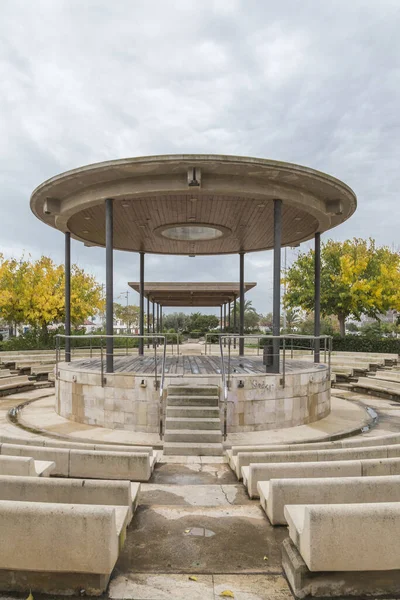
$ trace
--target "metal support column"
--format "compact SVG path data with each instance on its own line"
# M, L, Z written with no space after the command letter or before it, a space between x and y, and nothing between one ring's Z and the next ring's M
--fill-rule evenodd
M139 292L140 296L139 311L139 333L142 337L144 334L144 256L144 252L140 252L140 279ZM143 356L144 352L144 339L139 337L139 355Z
M156 332L159 333L160 333L160 305L161 304L157 303L157 317Z
M279 199L274 199L274 246L273 269L273 336L280 336L280 301L281 291L280 287L281 275L281 248L282 226L282 201ZM280 339L273 340L273 372L279 373L279 363Z
M244 296L245 298L244 289L244 252L239 252L240 262L240 301L239 328L239 335L242 336L244 335L244 307L245 301ZM244 338L239 338L239 355L242 356L244 355Z
M231 332L231 303L229 300L228 307L228 328L230 334Z
M160 305L160 333L164 332L163 331L163 315L162 310L163 308L161 304Z
M320 236L319 232L315 234L315 243L314 266L314 275L315 273L314 285L314 336L319 338L320 334L320 291L321 269L321 259ZM314 341L314 363L320 363L320 339Z
M234 321L233 325L234 333L237 334L237 298L235 295L234 302L234 314L233 312ZM233 344L235 350L236 348L236 338L234 338L234 342Z
M65 335L70 337L71 333L71 243L70 232L65 232ZM71 362L71 339L67 337L65 339L65 362Z
M223 331L223 305L221 305L220 308L220 332L222 335Z
M105 200L105 217L106 239L106 332L107 336L113 336L113 199L109 198ZM106 373L114 373L114 366L113 355L114 345L112 337L106 337Z
M147 335L151 334L150 333L150 300L148 295L147 297ZM150 338L148 336L147 341L147 346L149 349L150 345L149 342Z
M223 331L225 335L227 333L226 328L227 323L226 316L226 303L224 303L223 308ZM226 338L224 338L224 347L226 347Z
M152 332L154 335L155 331L155 303L153 299L152 304Z

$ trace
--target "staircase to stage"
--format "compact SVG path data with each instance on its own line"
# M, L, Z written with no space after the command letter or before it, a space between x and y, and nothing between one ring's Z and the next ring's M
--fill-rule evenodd
M218 386L205 385L187 386L173 386L169 385L167 393L167 399L164 442L164 455L192 455L203 456L208 455L221 456L223 451L219 402L219 391Z

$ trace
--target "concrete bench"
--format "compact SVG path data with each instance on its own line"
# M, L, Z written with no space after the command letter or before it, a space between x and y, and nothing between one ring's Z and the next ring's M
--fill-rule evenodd
M128 519L127 524L129 524L136 509L140 487L140 483L114 480L108 481L104 480L49 478L0 476L0 501L13 501L54 503L117 506L124 506L128 508Z
M388 381L374 377L360 377L356 383L351 384L351 389L355 391L360 391L370 393L387 399L400 401L400 382L392 381Z
M29 456L37 460L50 460L55 462L54 476L102 479L123 479L137 481L146 481L150 478L154 461L153 456L147 453L131 452L119 452L57 448L27 445L7 444L2 443L0 449L1 455L18 456Z
M0 435L0 443L22 445L43 446L47 448L59 448L68 449L87 450L119 452L124 452L145 453L149 455L151 468L153 468L159 457L160 451L155 450L150 446L119 445L78 442L66 440L59 440L51 438L36 436L32 438L19 437L4 435Z
M400 384L400 371L377 371L375 375L374 376L370 376L372 381L376 381L380 380L392 382Z
M285 505L300 504L308 505L315 504L343 504L389 502L400 501L400 476L384 476L382 477L343 477L294 479L275 479L258 483L261 505L273 525L283 525L287 523L284 511Z
M313 450L349 448L359 448L385 445L400 444L400 432L391 434L372 437L365 437L357 436L340 440L321 442L310 442L295 444L280 444L260 445L234 446L230 449L226 450L226 454L230 466L236 473L237 469L237 454L244 452L258 453L276 451L284 451L289 452L303 450Z
M10 377L5 377L0 379L0 396L10 395L8 394L16 393L21 390L34 389L34 382L29 380L27 376L12 376Z
M351 448L332 449L326 450L304 450L288 452L286 451L281 451L253 453L238 453L237 460L236 473L239 479L243 478L241 470L243 466L247 466L253 463L307 462L331 461L342 460L359 460L371 458L383 458L400 457L400 444L394 444L393 445Z
M400 502L392 503L381 503L321 505L289 505L285 507L285 517L288 523L290 539L284 541L282 547L283 568L296 597L303 598L307 596L323 597L376 597L397 595L400 589L400 555L398 549L400 530Z
M384 459L372 459L294 463L251 464L247 467L242 468L244 481L251 499L259 497L259 491L258 486L259 482L268 481L272 479L311 478L350 477L395 476L400 475L400 458L388 458Z
M12 375L10 369L0 369L0 379L2 379L6 377L11 377Z
M32 477L48 477L53 471L55 466L54 462L48 461L36 461L30 457L26 457L0 456L0 476L13 476Z
M80 591L84 589L87 595L100 595L106 588L124 540L124 530L127 518L128 507L118 507L30 502L0 501L0 527L1 585L2 591L27 591L57 594L81 595Z

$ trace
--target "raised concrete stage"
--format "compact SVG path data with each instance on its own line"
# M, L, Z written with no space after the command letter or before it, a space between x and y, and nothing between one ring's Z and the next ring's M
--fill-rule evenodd
M135 357L129 356L115 357L115 373L105 373L101 381L100 359L96 358L79 360L68 363L60 363L56 383L56 413L72 421L114 429L148 433L158 433L168 401L169 389L174 389L178 385L188 389L213 386L218 389L218 402L213 406L219 406L221 427L224 415L223 379L221 374L222 363L220 358L205 356L169 356L166 360L163 396L160 397L161 358L157 364L158 377L156 385L154 356ZM266 373L260 357L243 358L232 357L228 368L228 360L225 361L225 370L230 372L228 390L227 428L230 433L263 431L286 428L316 422L328 415L330 411L330 391L331 383L327 366L294 359L285 361L285 375L282 364L280 374ZM216 433L210 434L208 442L213 443Z

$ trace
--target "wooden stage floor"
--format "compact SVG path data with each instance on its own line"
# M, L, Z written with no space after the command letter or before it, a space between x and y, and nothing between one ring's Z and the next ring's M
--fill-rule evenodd
M188 355L166 356L165 374L190 375L208 375L221 374L221 358L213 356ZM114 356L114 372L127 373L154 374L154 368L155 364L154 357L147 356L143 357L128 355L126 356ZM262 362L262 357L232 357L230 363L230 374L236 374L251 375L265 373L265 367ZM286 373L291 373L305 371L313 368L326 368L325 365L314 365L309 361L290 359L285 360ZM100 371L100 358L73 360L72 364L79 368L95 371ZM162 359L158 357L157 372L161 372ZM224 360L226 372L228 372L228 360ZM279 370L282 372L282 358Z

